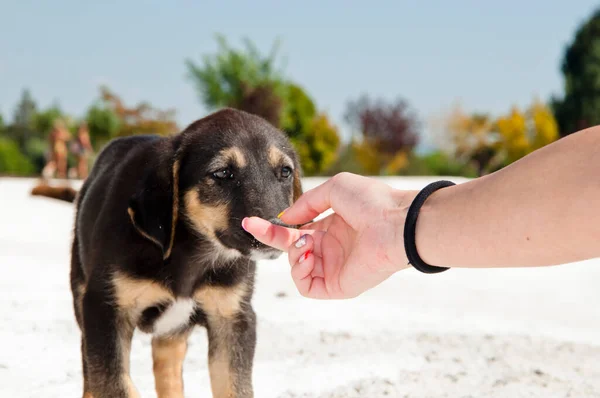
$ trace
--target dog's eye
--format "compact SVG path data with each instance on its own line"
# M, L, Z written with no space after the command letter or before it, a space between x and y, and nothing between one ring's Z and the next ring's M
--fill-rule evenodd
M290 167L284 166L281 171L281 176L284 178L288 178L292 173L292 171Z
M234 176L232 172L228 169L223 169L213 173L213 175L215 178L222 179L233 179Z

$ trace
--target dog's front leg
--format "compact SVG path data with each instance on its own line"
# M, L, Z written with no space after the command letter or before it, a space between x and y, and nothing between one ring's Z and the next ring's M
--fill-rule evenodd
M256 341L256 317L250 302L252 292L251 288L247 282L242 282L232 286L202 286L193 296L206 316L206 324L209 341L209 368L213 398L253 398L252 371Z
M252 369L256 343L256 316L250 304L244 304L240 306L240 311L232 314L226 312L208 313L209 359L209 368L213 398L253 398Z
M117 306L105 290L99 289L95 290L88 288L83 298L84 349L89 391L90 395L94 398L138 398L139 396L129 376L129 359L131 343L134 328Z
M152 342L153 370L154 374L155 386L158 398L184 398L183 371L183 365L188 346L187 341L190 331L187 332L167 337L153 337Z

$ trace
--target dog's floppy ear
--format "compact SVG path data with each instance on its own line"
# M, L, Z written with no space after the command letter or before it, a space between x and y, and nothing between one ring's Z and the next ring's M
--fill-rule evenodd
M294 166L293 179L294 177L293 186L293 202L296 202L301 195L303 194L303 190L301 181L302 171L300 163L296 154L296 159L294 159L295 167Z
M179 161L176 157L174 148L162 148L148 165L144 176L141 180L134 195L130 198L128 212L134 226L141 235L161 248L165 260L170 256L173 244L179 208Z
M294 172L293 194L293 202L296 202L298 199L303 193L302 185L301 183L300 174L297 169Z

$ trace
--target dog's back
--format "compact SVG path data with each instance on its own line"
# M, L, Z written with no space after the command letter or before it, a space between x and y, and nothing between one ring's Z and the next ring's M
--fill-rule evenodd
M87 178L80 189L76 203L71 269L72 284L80 285L85 283L90 269L86 269L86 265L90 263L89 259L95 238L93 231L98 222L102 222L101 217L105 217L104 222L116 219L122 219L126 217L126 212L120 217L115 213L106 218L106 213L111 211L115 201L102 199L111 197L110 193L115 192L127 193L127 189L113 190L115 184L119 185L121 173L125 172L129 175L143 173L143 167L131 167L125 169L129 163L143 164L144 149L161 139L159 136L149 135L139 135L114 139L100 152ZM84 235L81 230L87 231Z

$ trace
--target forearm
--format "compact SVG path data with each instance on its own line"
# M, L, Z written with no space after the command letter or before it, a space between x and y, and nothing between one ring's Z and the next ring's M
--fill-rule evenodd
M497 172L459 185L442 189L430 196L421 209L416 229L416 242L419 253L425 262L434 265L456 267L488 267L556 265L600 256L600 126L576 133L544 147Z

